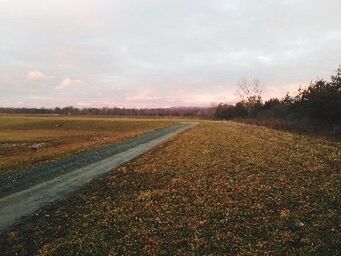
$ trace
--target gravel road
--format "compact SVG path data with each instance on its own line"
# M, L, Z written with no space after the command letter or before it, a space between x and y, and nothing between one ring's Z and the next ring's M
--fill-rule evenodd
M62 198L67 194L78 189L83 185L98 177L131 160L181 132L191 128L197 124L193 123L181 123L176 125L160 129L145 134L136 138L130 139L125 142L104 147L77 154L65 159L40 167L23 171L14 171L6 175L0 176L0 229L4 229L18 222L22 217L30 215L44 205L55 200Z

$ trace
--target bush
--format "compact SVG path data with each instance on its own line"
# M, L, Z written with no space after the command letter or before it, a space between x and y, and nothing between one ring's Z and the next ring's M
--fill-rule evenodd
M333 124L341 122L341 89L340 68L338 73L339 77L334 79L338 82L327 82L323 80L320 80L310 84L308 88L299 91L299 94L297 95L293 104L292 109L299 118L305 117L310 119L317 120L323 123Z
M238 102L238 103L234 105L226 104L220 104L216 107L214 115L216 119L225 119L225 120L243 117L246 117L248 114L248 112L244 102Z

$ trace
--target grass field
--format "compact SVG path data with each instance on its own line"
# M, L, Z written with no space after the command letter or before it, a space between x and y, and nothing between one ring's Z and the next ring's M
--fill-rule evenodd
M78 193L45 208L19 225L0 235L0 248L4 255L173 255L339 255L341 246L340 211L341 195L340 172L340 143L327 140L296 135L255 126L230 122L202 122L199 126L182 134L113 172L101 180L95 181Z
M124 119L102 118L69 117L47 116L42 117L13 115L7 116L0 116L0 174L16 169L25 168L55 160L68 155L104 145L120 142L139 135L157 128L168 126L174 123L174 121L164 120Z

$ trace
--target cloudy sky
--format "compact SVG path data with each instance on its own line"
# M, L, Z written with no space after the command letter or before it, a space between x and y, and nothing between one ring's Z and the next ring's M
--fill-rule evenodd
M261 80L264 87L264 97L280 96L287 91L295 91L300 85L304 85L317 78L328 78L341 63L341 0L212 0L208 1L190 0L0 0L0 106L15 106L48 107L72 105L79 107L101 106L150 107L186 106L206 106L213 102L232 102L236 100L235 88L238 80L257 78Z

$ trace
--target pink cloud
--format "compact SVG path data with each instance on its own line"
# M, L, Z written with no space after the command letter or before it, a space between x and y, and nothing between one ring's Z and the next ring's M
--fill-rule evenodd
M62 80L61 83L58 84L56 88L59 89L65 89L71 87L77 86L83 84L83 81L79 80L73 80L69 78L66 78Z
M26 80L33 81L45 80L49 78L49 76L40 71L36 70L31 70L33 71L28 71L26 74Z
M235 94L230 91L220 89L220 90L201 92L197 92L179 91L166 96L161 94L157 94L149 90L141 91L126 97L126 102L130 105L142 107L158 107L181 106L209 106L214 103L227 102L231 103L237 101Z

